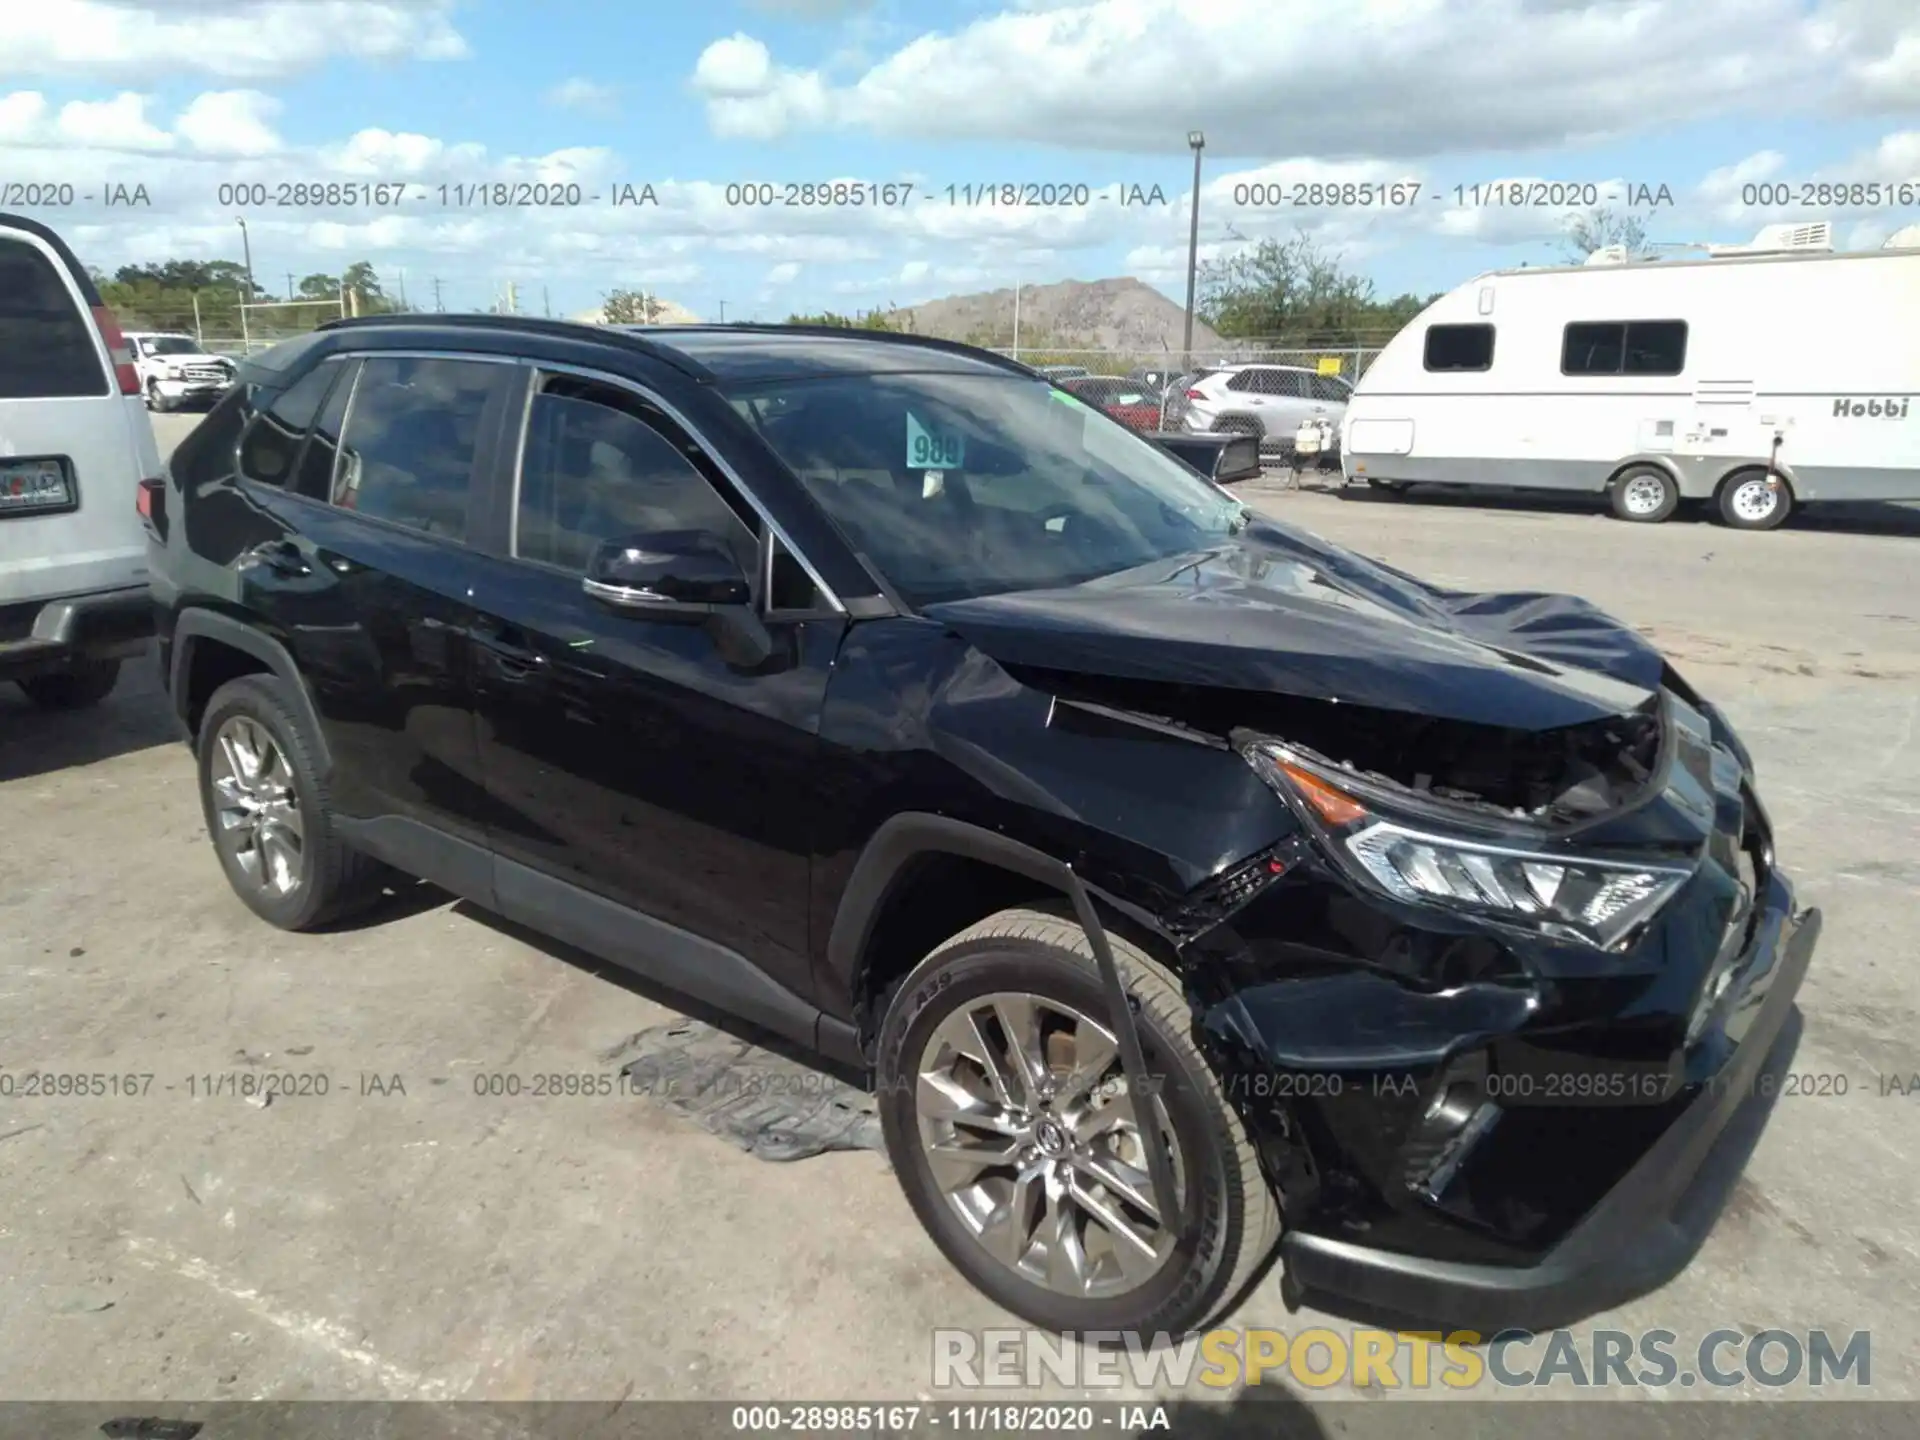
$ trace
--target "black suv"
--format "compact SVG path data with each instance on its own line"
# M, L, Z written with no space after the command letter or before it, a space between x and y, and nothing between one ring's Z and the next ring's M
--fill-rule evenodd
M162 660L172 700L194 741L208 827L235 892L271 924L311 928L378 894L391 866L871 1073L894 1166L913 1208L951 1261L1008 1310L1058 1330L1183 1331L1231 1305L1279 1241L1289 1293L1469 1324L1548 1323L1648 1287L1683 1264L1728 1175L1706 1155L1763 1107L1818 926L1780 873L1746 753L1723 719L1630 630L1565 597L1445 592L1259 516L1149 443L1011 360L917 337L772 327L594 328L505 318L428 316L339 322L247 361L238 387L179 448L149 513Z

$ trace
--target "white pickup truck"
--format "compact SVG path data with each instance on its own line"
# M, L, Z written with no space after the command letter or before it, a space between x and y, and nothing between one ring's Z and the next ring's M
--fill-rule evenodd
M192 336L177 333L127 332L125 337L131 346L145 404L149 410L170 411L190 402L210 405L218 400L234 382L237 367L230 359L208 354Z

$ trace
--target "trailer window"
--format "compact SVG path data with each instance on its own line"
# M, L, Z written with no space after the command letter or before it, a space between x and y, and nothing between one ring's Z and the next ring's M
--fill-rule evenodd
M1617 375L1677 375L1683 371L1687 342L1687 324L1680 321L1647 321L1639 322L1577 322L1566 325L1563 337L1562 373L1570 376Z
M1425 338L1424 367L1428 372L1477 372L1490 370L1494 349L1494 327L1488 323L1461 325L1435 325L1428 328Z

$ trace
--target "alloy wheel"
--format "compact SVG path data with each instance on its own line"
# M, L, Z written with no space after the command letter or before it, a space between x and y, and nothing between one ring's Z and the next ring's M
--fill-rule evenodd
M240 872L264 893L276 896L288 895L302 881L305 861L304 828L291 768L270 731L253 718L239 714L227 720L216 733L209 777L220 845L232 856Z
M922 1151L937 1187L974 1240L996 1261L1032 1283L1080 1299L1131 1292L1160 1272L1173 1254L1177 1237L1160 1214L1113 1033L1065 1003L1029 994L1001 992L970 999L942 1021L929 1038L916 1074L916 1107ZM1151 1101L1173 1163L1176 1194L1186 1183L1180 1150L1161 1100Z

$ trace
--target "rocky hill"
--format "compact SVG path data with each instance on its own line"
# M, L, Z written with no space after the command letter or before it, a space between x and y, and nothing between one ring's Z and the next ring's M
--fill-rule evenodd
M1022 288L1020 296L1021 343L1065 348L1177 353L1182 348L1185 309L1152 287L1130 276L1088 282L1068 281ZM945 298L891 312L903 320L909 317L915 333L1003 346L1011 342L1014 298L1011 287L988 292ZM1195 320L1193 342L1195 350L1220 348L1224 342L1203 322Z

